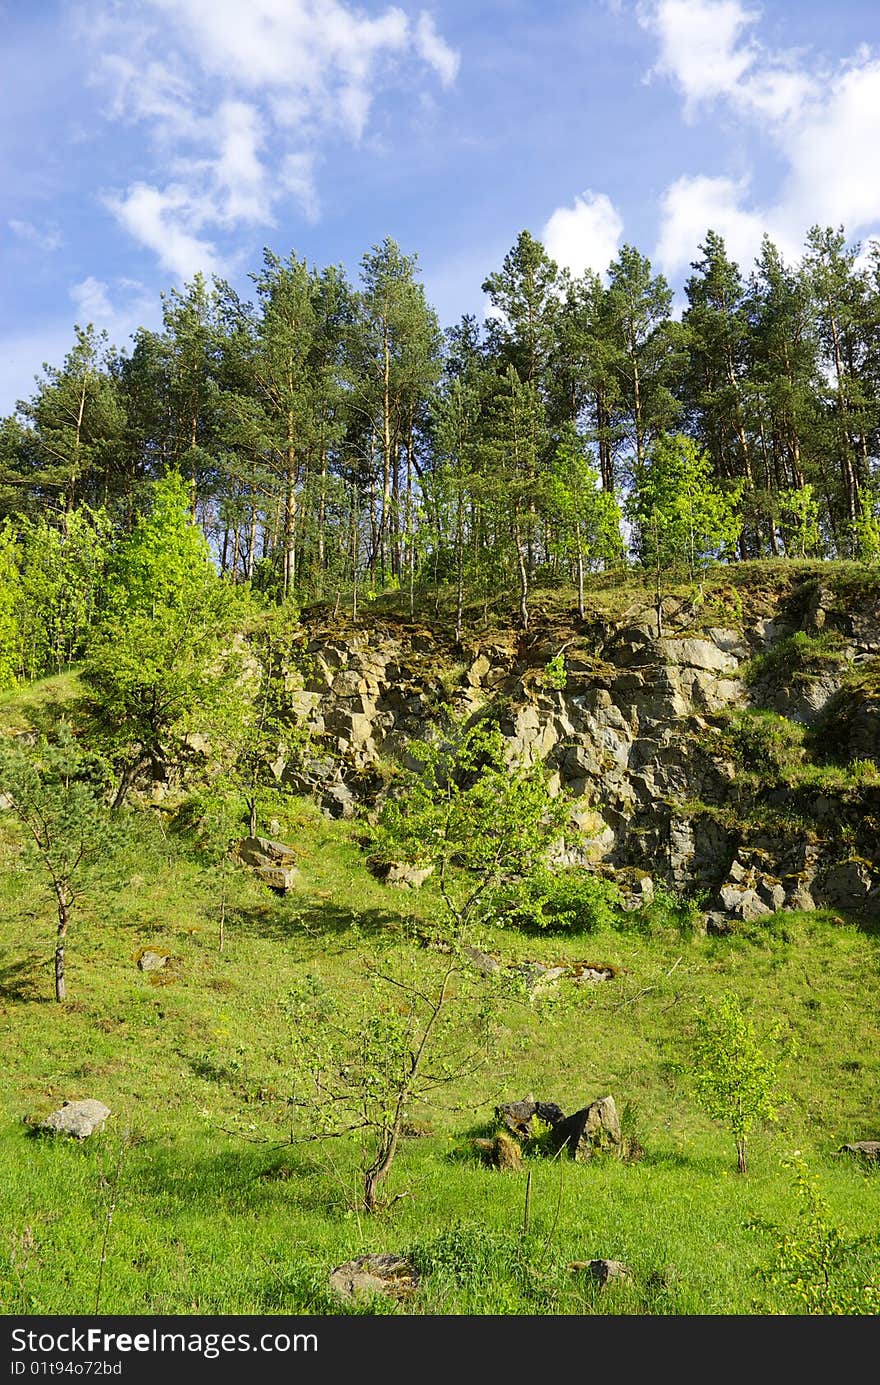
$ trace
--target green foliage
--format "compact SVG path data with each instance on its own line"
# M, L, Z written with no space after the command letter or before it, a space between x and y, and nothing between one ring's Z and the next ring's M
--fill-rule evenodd
M567 675L564 654L561 652L549 659L543 670L543 680L544 684L557 690L564 690L567 685Z
M105 803L109 767L97 754L83 750L63 721L50 741L45 735L27 735L22 739L0 741L0 791L24 830L24 857L37 869L58 912L56 957L56 1000L65 1000L64 945L74 906L96 869L106 861L119 827L111 819Z
M290 603L284 603L249 632L246 643L248 676L234 691L213 705L206 723L213 765L210 785L202 789L202 843L215 842L215 852L226 836L241 835L235 829L246 825L250 836L257 835L262 820L277 812L287 793L270 767L282 754L288 761L305 752L311 743L308 730L291 709L290 681L304 678L309 663L296 636L296 624Z
M191 488L178 472L170 471L153 486L151 507L148 515L140 517L133 532L116 553L110 575L110 608L114 615L125 613L160 617L170 610L191 609L194 595L212 588L215 573L206 539L191 518Z
M374 858L434 864L442 907L440 936L444 958L396 962L382 955L368 963L371 983L366 1010L337 1028L306 1007L298 1016L293 1038L295 1070L309 1075L309 1107L321 1107L327 1135L345 1128L362 1130L364 1138L362 1207L372 1213L383 1204L385 1183L396 1158L402 1127L408 1112L425 1094L476 1070L486 1059L493 1034L494 990L460 953L478 919L485 916L499 885L512 875L528 879L553 836L561 813L547 792L542 766L508 766L500 729L485 722L468 726L451 720L435 740L412 747L418 766L400 775L371 835ZM314 1110L308 1114L314 1130Z
M409 1113L386 1198L411 1189L378 1224L346 1208L363 1179L360 1134L309 1143L310 1086L293 1084L289 1058L295 1016L287 998L302 977L312 976L330 1024L352 1030L371 995L362 955L390 947L401 962L411 953L434 969L443 956L419 945L411 928L431 924L431 881L411 894L389 889L372 876L357 845L361 824L329 820L304 801L287 809L304 879L296 891L281 899L239 871L230 885L228 947L216 949L217 884L180 849L156 812L133 814L138 835L118 853L118 881L96 909L83 907L71 936L71 1004L48 1024L39 881L18 865L8 813L0 837L0 948L2 952L4 1081L0 1086L0 1296L8 1311L70 1315L92 1310L107 1189L101 1183L124 1122L132 1124L104 1277L102 1311L113 1313L302 1314L374 1313L373 1301L354 1306L326 1291L329 1269L367 1250L421 1253L422 1288L394 1314L622 1315L757 1315L794 1311L786 1286L755 1277L771 1246L746 1225L755 1216L787 1228L796 1216L790 1181L763 1141L750 1150L750 1178L738 1178L718 1133L662 1058L682 1041L682 1016L735 984L798 1035L801 1057L784 1061L787 1139L804 1150L847 1244L877 1233L880 1185L874 1170L829 1152L872 1128L872 1081L880 1055L875 998L866 981L877 969L877 939L873 932L817 912L786 917L786 931L763 929L762 939L627 932L603 934L600 957L579 933L523 937L481 924L480 946L504 958L573 963L588 956L619 966L613 981L557 988L558 1004L532 1007L508 993L490 1064L426 1095ZM643 1160L532 1161L531 1233L522 1237L526 1175L488 1169L462 1150L497 1102L533 1094L573 1109L610 1089L626 1130L628 1103L637 1104ZM114 1112L104 1132L81 1144L30 1139L21 1116L42 1118L66 1095L98 1095ZM593 1290L568 1264L604 1254L625 1260L635 1271L634 1283ZM163 972L139 973L134 960L143 945L171 955ZM865 1245L863 1282L877 1284L877 1259ZM375 1005L392 1003L395 987L375 988ZM296 1089L305 1105L287 1105Z
M233 629L247 611L247 598L216 575L202 534L188 516L188 490L179 475L171 473L155 487L155 504L149 517L141 520L129 541L118 552L114 566L109 612L94 637L82 675L92 695L97 735L120 769L117 802L122 802L138 774L149 766L154 779L163 779L193 757L191 736L207 729L214 713L243 700L242 656L233 639Z
M855 1242L848 1240L834 1220L830 1207L820 1194L815 1180L799 1152L783 1164L793 1177L798 1219L787 1227L754 1219L749 1225L766 1235L773 1243L773 1259L763 1272L768 1281L782 1290L787 1312L805 1315L876 1315L880 1306L880 1288L876 1276L879 1242L877 1237Z
M862 495L857 515L853 525L856 555L861 562L874 566L880 563L880 499L874 490L866 490Z
M19 549L11 522L7 520L0 524L0 692L15 686L20 665L21 639L17 615L20 598L20 579L18 563Z
M799 488L781 491L778 497L780 509L780 527L787 556L804 559L821 551L822 540L819 507L812 485L808 483Z
M567 808L562 799L549 797L543 765L508 764L505 742L498 727L482 720L469 726L452 719L433 741L420 742L411 752L419 764L398 778L394 795L385 801L372 836L374 855L389 860L403 860L434 865L447 921L459 932L478 916L494 910L493 898L501 885L511 879L529 879L557 834Z
M525 1144L525 1153L543 1156L556 1154L556 1147L552 1139L553 1131L553 1125L534 1114L530 1119Z
M795 679L800 675L825 671L830 666L835 667L841 664L843 640L835 631L823 631L815 635L802 631L798 631L774 643L765 653L755 656L741 672L741 676L750 686L760 682L778 683Z
M686 434L659 437L652 450L647 465L628 503L627 515L635 527L639 557L645 565L658 569L685 563L692 571L707 558L726 553L733 549L741 528L737 513L741 488L723 491L713 478L708 458Z
M748 1136L757 1123L776 1119L776 1096L777 1062L764 1052L749 1014L739 997L731 992L720 997L697 1016L697 1030L693 1053L691 1073L697 1095L712 1118L724 1122L732 1133L736 1143L739 1172L746 1173L746 1145ZM767 1037L771 1043L778 1039L778 1028L771 1028Z
M624 916L623 922L632 921L632 925L644 931L671 931L683 937L693 937L699 927L702 914L699 898L688 897L655 881L652 898L632 913Z
M105 510L93 510L84 505L64 516L63 524L49 523L45 517L22 522L18 616L22 651L22 675L30 680L61 671L85 656L96 625L106 607L106 579L113 537L112 523Z
M705 742L716 751L723 748L743 770L763 774L786 775L793 774L803 759L805 728L782 715L761 709L737 709L724 719L721 731L722 746L718 744L719 736Z
M591 462L586 440L571 426L564 430L555 450L547 483L547 506L549 513L559 526L557 541L561 555L575 562L580 577L585 563L592 567L609 566L623 559L623 543L621 531L622 514L613 494L600 488L599 476Z
M342 1008L313 977L305 977L287 999L292 1023L287 1055L294 1087L290 1098L294 1128L301 1122L306 1141L356 1133L359 1138L361 1190L349 1203L371 1214L397 1200L386 1193L386 1183L397 1156L404 1123L434 1093L449 1088L484 1067L492 1051L497 1004L494 989L459 960L457 948L449 956L400 956L386 952L365 958L365 975L351 979L358 988L355 1004Z
M496 899L497 917L506 924L532 931L592 933L616 925L623 915L621 894L614 882L580 867L553 870L541 865L524 879L501 890Z

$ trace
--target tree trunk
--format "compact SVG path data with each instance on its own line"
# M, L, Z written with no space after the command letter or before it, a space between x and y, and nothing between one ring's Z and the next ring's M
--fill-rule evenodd
M401 1121L396 1116L392 1127L384 1133L376 1157L365 1171L364 1180L364 1206L367 1213L374 1214L380 1206L381 1187L392 1165L398 1146Z
M58 913L58 925L56 935L56 944L54 961L55 981L55 996L56 1002L63 1002L66 998L65 965L65 947L70 918L70 912L71 902L62 884L58 882L55 887Z
M518 513L514 523L514 538L520 587L520 615L523 632L529 630L529 611L528 606L529 584L528 571L522 541Z
M455 639L457 646L461 643L463 623L464 563L463 528L461 489L459 488L457 499L456 520L456 609Z

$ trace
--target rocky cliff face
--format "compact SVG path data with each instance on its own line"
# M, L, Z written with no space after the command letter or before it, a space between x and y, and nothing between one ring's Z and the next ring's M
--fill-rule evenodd
M392 762L406 762L411 741L426 735L443 702L462 715L490 714L498 719L513 758L540 758L550 770L552 789L572 796L571 824L557 852L560 865L587 864L632 884L645 876L704 893L709 910L749 920L779 909L823 906L880 915L880 688L880 599L869 589L857 596L813 583L791 592L731 603L729 623L701 624L699 607L690 601L668 603L661 638L652 609L630 611L618 621L597 620L559 640L559 631L525 642L512 635L454 649L428 630L381 625L344 632L315 627L304 632L304 673L288 670L289 713L309 726L321 751L295 763L279 759L275 772L294 788L314 792L327 811L343 817L380 792ZM563 678L546 667L562 650ZM825 752L834 750L834 765L823 764Z

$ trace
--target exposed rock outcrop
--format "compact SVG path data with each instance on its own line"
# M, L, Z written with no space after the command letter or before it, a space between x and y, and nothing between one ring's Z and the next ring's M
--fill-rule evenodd
M559 646L550 638L495 638L463 650L422 629L385 624L343 635L314 628L306 633L307 674L288 673L288 713L307 727L322 749L272 766L284 783L313 795L332 816L347 816L382 792L382 764L411 764L411 742L429 734L442 704L465 716L491 714L505 736L510 760L544 761L552 789L572 796L572 815L551 857L554 863L636 876L649 884L626 894L631 908L647 903L654 881L705 892L708 908L736 921L755 921L781 908L828 907L880 914L880 874L875 851L880 822L880 787L868 777L860 790L789 781L756 753L732 754L724 719L772 710L839 748L842 758L880 758L880 694L869 680L861 689L845 682L849 670L866 666L880 654L880 605L870 593L859 602L811 581L790 596L765 594L762 607L741 613L732 599L732 623L698 625L695 609L673 602L660 639L652 610L630 610L621 620L584 624L566 643L564 688L543 673ZM807 635L820 654L803 657ZM791 648L796 667L777 656Z

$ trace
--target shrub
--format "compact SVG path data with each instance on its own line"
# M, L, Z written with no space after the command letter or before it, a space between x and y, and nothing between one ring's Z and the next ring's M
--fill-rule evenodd
M787 1228L759 1220L748 1223L752 1228L766 1233L773 1240L774 1254L771 1262L763 1271L765 1278L780 1289L789 1301L791 1313L809 1315L876 1315L880 1307L880 1286L876 1281L878 1240L847 1242L833 1221L830 1208L821 1197L802 1159L796 1153L785 1164L792 1173L799 1206L796 1222Z
M536 871L531 877L506 886L496 898L499 920L525 930L591 932L614 926L622 915L622 897L616 883L582 868L570 868L554 872L545 867Z

